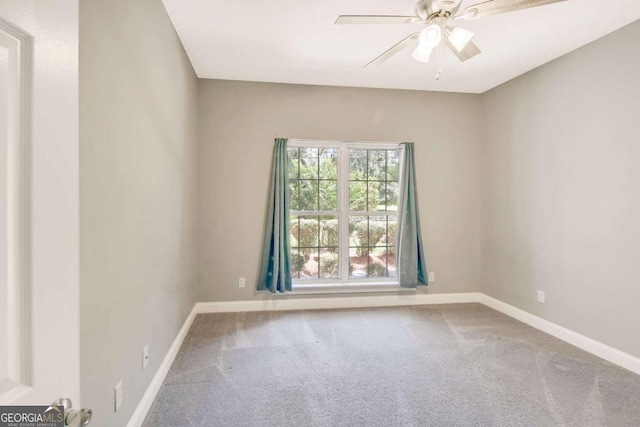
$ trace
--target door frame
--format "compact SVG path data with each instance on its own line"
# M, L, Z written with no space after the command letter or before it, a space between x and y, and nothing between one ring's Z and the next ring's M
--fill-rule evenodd
M31 337L30 320L31 316L29 244L30 236L30 205L29 156L31 144L30 133L33 42L30 35L0 18L0 45L8 51L8 75L9 83L7 89L8 101L7 106L8 126L6 151L7 155L7 214L8 218L7 237L7 310L8 378L0 383L0 405L9 403L29 390L32 381L31 368Z

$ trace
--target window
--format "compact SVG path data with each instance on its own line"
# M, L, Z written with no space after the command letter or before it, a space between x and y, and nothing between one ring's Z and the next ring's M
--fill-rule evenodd
M332 143L289 141L288 150L290 165L290 186L291 254L292 276L296 285L324 282L396 282L396 247L397 215L400 160L400 146L396 144Z

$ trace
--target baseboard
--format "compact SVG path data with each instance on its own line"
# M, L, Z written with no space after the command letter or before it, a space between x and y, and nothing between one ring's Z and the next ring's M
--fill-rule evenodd
M503 313L513 318L588 352L614 364L640 375L640 358L636 357L588 337L537 316L489 296L485 294L480 294L479 302L495 310Z
M192 309L171 346L142 398L127 425L127 427L139 427L143 425L144 420L154 401L177 354L197 314L196 307L197 303Z
M412 293L414 294L401 294L385 295L332 297L334 298L322 297L286 299L276 298L265 300L231 301L225 302L202 302L196 304L196 312L201 313L212 313L235 312L293 310L328 309L370 307L381 307L411 305L448 304L479 302L481 294L475 293L432 294Z

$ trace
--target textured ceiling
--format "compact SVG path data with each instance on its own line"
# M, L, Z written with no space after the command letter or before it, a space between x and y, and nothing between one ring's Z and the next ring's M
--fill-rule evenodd
M423 25L333 25L337 16L343 14L384 14L413 15L414 0L162 0L197 74L201 78L307 84L481 93L588 43L640 18L640 0L573 0L471 21L458 20L454 23L477 33L473 40L484 53L462 64L452 53L443 48L439 60L435 52L429 65L411 59L412 48L408 48L377 68L366 68L362 66L406 36L422 29ZM482 1L462 0L462 7ZM444 73L437 82L438 61Z

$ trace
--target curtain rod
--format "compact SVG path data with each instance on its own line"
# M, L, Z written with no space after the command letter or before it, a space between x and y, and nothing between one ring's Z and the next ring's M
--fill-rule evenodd
M359 143L382 144L394 144L401 145L403 142L393 141L372 141L350 140L339 140L319 139L315 139L293 138L288 138L289 141L310 142L317 142L340 143Z

